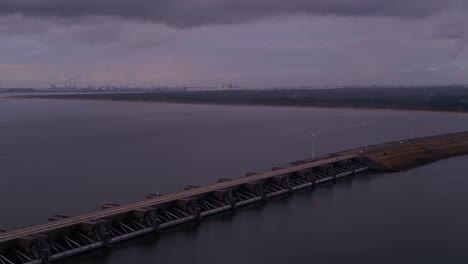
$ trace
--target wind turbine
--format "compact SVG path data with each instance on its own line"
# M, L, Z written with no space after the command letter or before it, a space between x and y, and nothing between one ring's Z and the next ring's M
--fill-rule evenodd
M314 132L310 132L310 134L312 137L312 150L311 148L312 154L312 159L315 160L315 142L318 138L318 134Z

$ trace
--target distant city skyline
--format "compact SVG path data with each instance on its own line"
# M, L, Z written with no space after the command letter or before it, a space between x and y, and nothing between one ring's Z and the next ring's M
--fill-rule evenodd
M0 0L0 86L5 88L62 86L70 78L81 77L76 82L79 86L125 85L150 87L159 85L178 86L220 86L229 83L243 87L256 88L291 86L395 85L468 84L468 17L468 0L462 0L364 0L350 1L340 0L318 1L294 0L289 1L271 0L208 1L204 0L182 1L116 0L109 4L103 1L41 0Z

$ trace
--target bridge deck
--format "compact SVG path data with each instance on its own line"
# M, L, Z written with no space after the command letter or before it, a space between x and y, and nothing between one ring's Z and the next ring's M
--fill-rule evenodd
M262 180L295 172L325 165L335 162L352 159L359 155L351 154L335 157L331 157L319 160L308 162L282 169L275 170L263 173L256 174L252 176L227 181L203 187L196 188L176 193L153 198L125 205L118 206L111 208L55 221L18 230L8 231L4 233L0 233L0 243L35 234L40 234L52 230L62 228L79 224L86 221L104 218L119 214L126 213L139 209L166 203L182 199L188 198L218 190L227 189L248 183Z

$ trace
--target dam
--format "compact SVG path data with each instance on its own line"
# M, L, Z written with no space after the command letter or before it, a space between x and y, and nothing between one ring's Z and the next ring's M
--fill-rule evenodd
M273 168L271 172L259 173L248 173L245 177L237 179L221 179L215 184L203 187L195 186L187 186L185 191L169 195L151 194L143 201L125 205L109 204L103 205L103 210L79 216L71 217L59 215L50 216L48 223L19 230L13 230L0 233L0 263L47 263L87 251L108 246L143 234L154 233L173 226L206 217L210 215L235 209L251 203L266 201L273 196L286 195L303 188L312 188L319 184L337 182L340 178L358 176L368 170L404 170L443 158L464 154L468 151L468 133L453 134L386 143L332 154L312 160L297 161L285 168Z

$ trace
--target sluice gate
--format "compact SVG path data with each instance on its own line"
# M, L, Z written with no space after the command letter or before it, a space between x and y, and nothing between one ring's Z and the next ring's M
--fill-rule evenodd
M154 233L167 228L219 213L232 210L250 204L267 200L273 197L290 193L297 190L313 187L323 182L334 182L343 177L354 175L368 169L364 157L357 155L347 155L347 156L327 158L285 168L273 168L271 172L261 173L250 173L239 179L221 179L216 184L204 187L188 186L183 192L166 195L149 194L144 201L126 205L105 204L100 211L79 216L71 217L56 215L50 217L48 223L19 230L7 231L0 231L0 264L47 263L95 249L104 247L145 234Z

